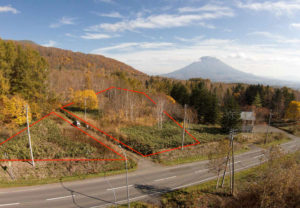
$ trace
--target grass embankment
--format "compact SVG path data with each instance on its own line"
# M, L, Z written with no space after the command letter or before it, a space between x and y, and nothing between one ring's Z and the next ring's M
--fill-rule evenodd
M54 116L42 120L31 128L31 135L34 159L84 159L121 159L121 157L100 144L59 118ZM34 168L27 162L0 162L0 187L20 186L41 184L57 182L60 177L64 180L75 180L93 177L103 176L105 174L117 174L124 171L124 161L52 161L44 162L36 162L36 167ZM28 139L26 131L25 131L0 146L0 159L30 159L30 153L28 143ZM135 161L130 160L130 168L134 169L136 165Z
M97 173L93 171L89 168L88 162L82 162L81 167L87 170L82 173L70 173L69 171L65 171L66 176L62 176L63 170L66 167L73 166L69 163L79 163L77 162L73 162L67 163L63 162L47 162L47 165L40 163L42 162L37 162L35 168L28 164L26 170L21 172L27 172L27 175L30 174L30 176L14 179L16 180L8 179L7 169L9 171L7 163L2 164L0 168L0 188L4 188L17 187L38 185L55 183L81 180L114 175L121 174L126 172L124 161L120 161L116 162L115 161L108 164L102 164L107 169ZM52 166L55 168L56 172L60 173L61 177L56 177L55 175L50 176L46 173L48 177L38 178L37 179L36 175L49 170ZM136 164L134 160L129 160L129 172L136 170ZM13 168L13 172L19 169ZM54 163L52 164L49 165L49 163ZM90 162L91 164L95 162ZM14 167L14 164L11 166Z
M273 148L269 156L269 161L259 166L242 171L235 174L235 189L234 196L230 195L229 184L229 177L227 176L225 180L224 187L216 189L216 179L199 185L193 186L168 193L162 195L160 205L152 204L141 202L135 202L131 204L131 207L137 208L164 207L202 207L230 208L251 207L280 207L284 208L293 207L298 207L300 202L300 176L300 151L297 151L296 153L284 156L277 148ZM127 205L122 205L120 207L124 207Z

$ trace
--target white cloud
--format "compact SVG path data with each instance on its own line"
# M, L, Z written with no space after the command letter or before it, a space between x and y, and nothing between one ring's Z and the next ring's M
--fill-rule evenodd
M249 10L260 11L268 11L274 13L274 14L279 16L282 15L290 15L294 13L295 11L299 11L300 9L300 0L288 0L284 1L274 1L256 2L252 2L246 3L238 2L237 6L240 8L251 9Z
M176 39L183 42L193 42L191 43L195 42L198 42L204 39L204 36L197 36L190 38L186 38L175 36L175 40Z
M48 27L52 28L56 28L60 27L64 25L73 25L75 24L74 20L76 19L71 17L64 17L66 16L63 17L56 23L49 24L51 25Z
M86 39L94 39L92 40L99 39L107 39L113 37L111 36L106 34L98 33L86 33L86 34L81 36L81 38Z
M47 47L52 47L56 45L58 43L56 41L50 40L46 43L44 44L42 44L42 46Z
M99 31L104 30L113 32L120 31L139 29L144 29L165 28L169 28L187 26L193 24L197 24L201 26L207 27L214 28L213 26L205 23L201 22L202 21L220 18L225 17L234 17L234 13L231 11L216 11L212 12L205 12L201 14L173 14L175 15L168 14L152 15L145 18L141 17L131 20L126 20L114 23L103 23L98 25L94 25L87 28L86 31Z
M101 14L97 13L97 15L105 17L116 18L123 18L123 16L118 12L112 12L108 13L99 13Z
M122 51L126 50L127 51L135 49L153 49L164 48L173 46L173 43L165 42L129 42L125 43L122 43L114 46L101 48L93 50L91 53L100 54L104 52L111 51Z
M290 27L298 29L300 29L300 23L293 23L289 25L291 26Z
M77 38L77 36L70 33L65 33L65 36L73 38Z
M6 6L0 6L0 13L9 12L13 13L14 14L20 13L19 12L19 11L11 6L12 5L8 5Z
M183 7L178 9L179 12L182 13L186 13L203 12L214 12L223 11L232 12L232 9L228 7L216 5L210 4L206 4L208 5L205 5L201 7Z
M253 35L262 36L272 40L278 43L289 44L296 44L300 43L300 39L294 38L287 38L279 35L273 34L269 32L261 31L257 31L255 32L250 33L247 35Z
M182 44L183 42L178 45L173 44L172 47L162 47L158 49L148 49L140 50L140 48L135 47L136 43L129 43L117 46L114 50L94 50L92 53L100 54L111 57L129 64L139 70L153 74L158 74L167 73L183 67L197 60L202 56L211 56L216 57L228 64L242 71L259 75L280 78L284 76L290 76L300 80L299 67L300 69L300 49L297 47L283 47L271 45L254 45L242 44L235 40L225 39L200 39L200 41L193 43ZM124 50L119 50L119 48L127 48L130 47L133 49L125 52L124 54Z

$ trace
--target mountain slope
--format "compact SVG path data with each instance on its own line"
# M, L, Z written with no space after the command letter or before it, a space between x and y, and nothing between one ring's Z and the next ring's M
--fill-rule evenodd
M207 57L203 57L198 61L193 63L183 68L167 74L161 75L170 78L182 79L186 80L192 78L200 78L209 79L214 82L241 83L259 84L278 85L284 85L296 88L300 88L300 83L283 81L272 79L256 76L252 74L243 72L236 69L230 66L215 58L206 56Z
M38 51L40 55L46 59L50 66L50 69L54 69L63 70L63 69L70 70L83 70L81 71L88 70L93 71L102 70L109 74L115 72L121 72L119 71L125 72L131 75L138 76L147 76L143 73L126 64L121 62L114 59L108 58L101 55L86 54L79 52L75 52L68 50L61 49L52 47L44 47L34 43L30 41L26 41L22 40L23 41L15 41L19 44L30 47Z

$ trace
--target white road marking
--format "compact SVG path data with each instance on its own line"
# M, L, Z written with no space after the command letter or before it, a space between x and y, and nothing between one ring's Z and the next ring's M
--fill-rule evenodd
M71 195L67 196L59 197L47 199L45 199L49 201L53 200L57 200L71 197L75 197L75 195Z
M259 155L252 158L257 158L265 156L262 154L263 155Z
M171 190L175 190L197 184L218 178L216 177L218 176L215 176L205 179L192 183L176 187L171 189ZM160 192L157 192L140 196L131 198L128 200L133 201L139 199L144 198L157 194L159 194L167 192L168 191L164 191ZM237 171L249 168L249 167L253 167L259 164L261 164L268 160L266 160L256 163L254 163L250 165L240 168L236 169L236 171ZM103 205L91 207L89 208L94 208L107 207L107 204L114 204L112 203L108 203ZM127 200L116 201L117 204L121 204L127 202ZM226 176L228 173L227 171Z
M165 180L173 178L177 177L176 176L172 176L170 177L159 179L153 180L156 182Z
M127 186L121 186L123 187L119 187L107 189L107 191L116 190L117 189L126 188ZM127 187L132 187L134 185L127 185L129 186Z
M0 194L6 194L18 192L22 192L35 190L39 190L41 188L31 188L33 189L20 190L5 192L0 192Z
M238 157L246 155L255 153L260 152L264 151L263 150L259 150L257 151L251 151L243 153L236 155L236 157Z
M21 203L13 203L9 204L0 204L0 207L8 206L19 205Z
M209 171L209 169L202 169L204 170L199 170L195 171L195 173L206 172L204 171Z

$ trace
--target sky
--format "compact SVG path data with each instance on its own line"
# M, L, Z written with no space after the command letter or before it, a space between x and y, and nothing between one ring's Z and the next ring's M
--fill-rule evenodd
M87 53L99 54L119 60L149 74L162 74L177 70L193 62L198 61L201 56L212 56L217 58L239 70L257 75L288 80L300 81L300 0L214 0L208 1L200 0L48 0L0 0L0 35L1 39L26 40L31 40L38 44L49 47L54 47Z

